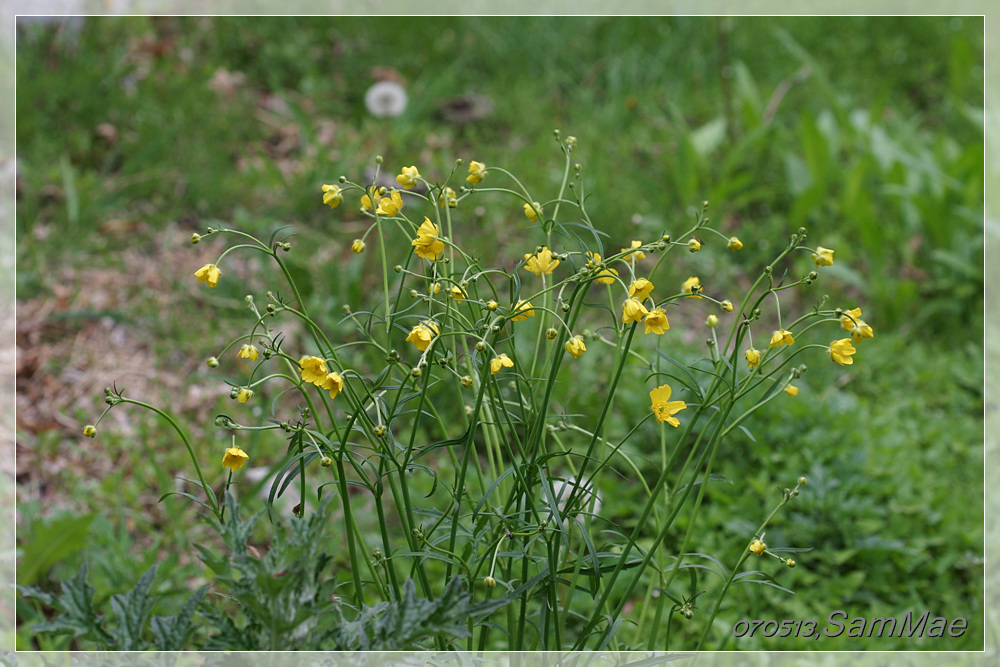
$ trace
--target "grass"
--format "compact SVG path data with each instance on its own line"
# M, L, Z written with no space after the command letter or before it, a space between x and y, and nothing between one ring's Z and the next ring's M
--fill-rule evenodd
M779 580L798 596L763 587L736 589L719 618L825 617L838 604L858 615L893 614L923 606L943 615L982 616L982 425L983 51L981 18L916 18L405 19L128 18L88 19L75 41L35 25L18 35L18 344L38 358L22 370L18 390L33 403L19 434L19 548L26 559L60 519L90 520L88 531L37 569L39 581L67 579L86 558L100 598L106 599L157 559L165 605L181 604L191 583L207 576L191 550L194 510L174 500L158 501L177 473L190 475L185 453L160 425L135 412L102 429L98 440L81 442L78 428L98 415L100 389L118 379L138 398L167 404L206 427L196 434L207 452L219 449L211 417L233 407L202 363L246 322L242 296L270 289L248 263L210 295L195 290L189 275L213 250L185 247L188 237L216 219L259 233L292 222L300 235L289 261L309 290L325 297L332 324L345 303L359 309L374 287L361 264L341 261L363 224L350 206L321 207L319 186L343 174L360 181L378 153L389 171L414 163L429 177L448 173L457 158L509 166L546 197L561 178L552 129L578 137L589 211L612 249L679 229L705 199L722 227L748 244L735 261L717 265L709 252L695 257L697 270L723 284L756 265L801 224L813 243L837 249L837 261L814 291L862 307L877 334L851 369L809 368L799 397L770 406L749 426L756 438L726 453L724 481L711 486L697 549L733 563L764 502L804 473L811 482L769 535L768 543L814 548ZM377 67L389 68L409 87L410 107L399 119L371 119L361 101ZM520 213L489 208L468 221L499 256L518 257ZM442 121L442 101L468 92L492 99L492 115L467 125ZM42 641L24 628L40 612L20 602L19 649ZM640 392L618 406L622 425L646 410L648 400ZM970 620L970 632L952 644L915 648L979 648L984 630ZM605 510L627 522L634 511L625 492ZM812 648L791 644L728 640L727 648ZM582 386L600 384L601 368L576 364ZM871 640L835 648L905 648ZM699 632L682 624L673 631L678 642ZM219 71L244 76L230 90ZM656 455L638 448L628 452L642 462ZM719 586L706 570L696 585ZM810 270L806 257L790 273Z

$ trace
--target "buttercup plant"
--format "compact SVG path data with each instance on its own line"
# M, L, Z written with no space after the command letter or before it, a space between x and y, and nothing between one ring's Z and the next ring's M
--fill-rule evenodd
M276 474L271 496L295 495L304 514L307 500L333 499L339 539L327 551L345 553L350 568L339 573L342 612L403 601L414 590L429 601L462 589L477 603L491 602L488 615L469 619L462 634L435 638L429 648L545 650L611 648L668 649L674 623L699 623L704 646L731 583L767 580L766 561L752 577L737 571L749 555L766 554L763 534L733 537L733 574L711 593L695 591L691 552L697 551L697 522L709 481L729 436L763 405L798 393L792 382L806 370L799 355L848 366L873 330L861 317L861 308L826 308L826 299L794 319L782 314L781 296L820 279L816 271L790 278L795 253L804 253L818 271L833 263L834 249L807 247L805 229L796 231L743 295L693 274L691 253L729 255L746 242L712 228L706 201L691 222L647 240L616 239L620 252L603 243L587 212L582 166L571 160L578 141L555 134L566 163L559 190L547 198L494 163L460 160L441 182L428 178L420 165L400 166L394 190L348 180L320 186L316 205L354 207L370 224L350 245L349 261L374 263L381 271L380 295L345 308L344 320L356 328L350 340L328 334L282 259L295 243L276 234L266 241L221 225L196 236L197 242L236 241L194 275L211 289L225 280L225 256L234 251L256 252L271 260L278 271L263 311L248 296L249 326L207 363L223 371L235 358L253 367L249 378L232 384L234 416L221 415L215 423L233 434L231 447L215 452L191 442L171 415L107 389L108 405L131 404L153 410L169 421L188 447L201 492L180 494L206 507L222 526L228 521L224 494L246 463L272 465ZM512 263L487 266L462 238L463 219L474 205L504 207L519 227ZM642 489L642 505L621 525L600 514L609 504L594 501L622 475ZM707 341L705 358L688 361L674 359L679 328L695 327ZM613 416L621 396L649 396L646 416L632 424ZM659 443L649 455L656 473L641 469L625 445L640 439ZM592 397L572 377L585 363L602 378ZM269 405L270 417L257 424L245 404ZM702 594L713 598L710 618L692 604ZM583 403L601 406L582 416L572 412ZM225 469L226 481L218 490L210 480ZM626 606L637 594L644 601L626 614ZM248 431L259 433L253 444L240 438ZM675 580L683 569L693 589ZM271 445L260 432L277 431ZM84 432L94 437L100 418Z

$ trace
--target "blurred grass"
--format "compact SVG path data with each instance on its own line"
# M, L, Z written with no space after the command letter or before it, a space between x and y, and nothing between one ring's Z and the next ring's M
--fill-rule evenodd
M17 51L17 299L57 301L64 271L96 266L129 271L126 249L161 257L170 244L218 219L263 235L289 221L301 234L291 260L336 321L343 304L357 308L368 292L361 264L335 261L363 228L351 201L333 212L320 204L319 186L343 174L358 182L380 153L389 172L413 163L429 178L445 176L459 157L510 168L543 198L552 195L562 174L551 130L578 137L589 211L613 249L679 229L705 199L723 230L740 235L747 248L721 265L705 252L693 258L721 286L767 260L792 230L805 225L813 243L837 249L836 261L815 290L862 307L876 334L848 375L837 368L811 368L799 397L764 410L750 427L759 439L732 448L725 472L734 485L715 485L704 520L702 552L732 554L759 515L732 516L731 507L778 491L802 473L814 480L772 539L817 548L782 579L808 597L765 590L736 591L727 608L824 618L834 600L860 615L887 614L922 605L952 616L981 614L981 494L983 249L983 19L974 17L702 18L277 18L129 17L87 19L76 37L37 24L23 27ZM91 572L103 597L120 590L121 571L137 577L147 566L135 554L181 552L193 513L168 500L158 505L149 481L187 471L186 456L156 423L129 415L139 426L131 437L104 428L89 459L112 458L103 481L76 477L70 471L36 473L68 500L60 510L32 499L21 506L20 542L26 544L56 517L96 514L87 549L44 573L54 578L69 576L85 556L105 565ZM128 326L148 343L151 373L168 372L215 352L226 335L245 326L242 295L270 288L250 266L210 295L164 304L143 297L142 284L128 300ZM520 211L486 206L484 212L461 221L464 243L478 233L483 251L510 258L522 252ZM372 119L362 103L379 67L408 85L408 112L395 119ZM445 122L439 110L444 100L471 92L493 100L493 114L465 125ZM60 429L19 435L48 462L80 449L78 431ZM198 561L181 556L159 571L166 590L202 575ZM184 295L198 259L162 267L166 283ZM623 422L649 409L638 391L620 402ZM601 375L585 358L573 366L582 384ZM981 646L982 628L971 631L948 649ZM606 511L629 518L628 494ZM86 424L101 407L96 398L92 410L66 416ZM216 398L204 411L226 411L229 402ZM789 271L809 271L806 256ZM870 640L869 648L899 648Z

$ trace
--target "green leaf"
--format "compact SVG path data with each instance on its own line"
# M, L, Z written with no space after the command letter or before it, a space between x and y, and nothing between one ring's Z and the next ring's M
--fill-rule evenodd
M139 580L131 592L112 596L111 601L111 606L118 620L118 625L113 632L118 650L131 651L144 650L150 645L142 639L143 631L152 611L152 606L156 599L150 596L157 566L153 565Z
M36 632L52 632L58 634L70 633L75 637L85 638L109 646L114 646L114 638L104 630L102 619L94 608L92 602L95 591L94 587L89 585L86 580L88 571L86 563L83 563L74 579L63 581L61 592L53 606L65 613L51 621L35 624L32 629Z
M193 593L177 615L173 617L154 617L150 623L156 649L160 651L179 651L184 649L185 645L195 628L192 622L195 611L207 592L209 586L204 586Z
M85 515L76 515L59 518L46 523L33 524L30 538L25 541L22 560L17 572L19 583L26 586L35 583L55 564L73 554L81 552L87 543L90 526L96 514L92 513Z

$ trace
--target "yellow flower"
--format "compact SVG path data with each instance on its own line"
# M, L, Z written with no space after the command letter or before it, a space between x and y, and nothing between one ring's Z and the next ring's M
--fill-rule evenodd
M97 433L97 428L93 425L89 424L84 427L83 432L84 437L94 438Z
M513 310L516 314L510 319L513 321L523 321L530 317L534 317L535 315L534 311L529 301L519 300Z
M343 200L343 196L340 188L336 185L326 184L322 185L323 197L323 203L328 205L332 208L336 208Z
M642 300L643 300L649 297L655 286L648 280L644 278L640 278L633 282L629 289L629 296Z
M649 312L639 299L629 298L623 305L622 323L640 322Z
M774 332L770 340L769 349L779 346L784 345L790 346L794 343L794 339L792 333L786 330L780 330Z
M380 189L377 185L367 187L366 194L361 197L361 206L363 210L370 211L373 209L373 201L377 196Z
M321 385L325 381L328 371L324 360L315 356L304 356L300 358L299 363L302 379L307 382L317 385Z
M356 254L360 254L364 252L366 245L361 239L357 239L352 242L351 250Z
M788 384L784 389L785 393L792 397L797 396L799 392L799 388L793 385Z
M658 423L665 422L675 427L679 427L679 420L673 415L687 407L685 401L670 401L672 390L669 385L663 385L651 391L650 396L652 403L652 410L656 416Z
M459 286L455 285L450 288L450 294L453 299L457 301L462 300L466 298L466 294L464 292Z
M543 246L541 250L534 254L524 254L525 268L539 277L551 274L560 263L559 259L553 259L553 253L547 247Z
M256 361L258 358L258 351L256 347L252 345L248 344L244 344L241 348L237 354L238 358L242 358L249 359L252 361Z
M694 253L700 251L702 244L700 240L696 238L691 237L688 242L688 248L690 252Z
M574 358L577 358L583 354L587 349L583 339L581 336L578 335L571 338L566 342L565 347L566 351L573 355Z
M409 190L416 186L420 177L418 170L414 165L410 167L403 167L401 173L396 176L396 180L404 189Z
M644 320L645 329L644 334L654 333L660 335L670 328L665 311L660 308L655 308L647 314Z
M688 294L695 298L702 298L697 292L701 291L700 281L698 277L689 277L682 285L682 293Z
M758 556L762 555L766 549L766 545L763 541L755 539L748 548L750 552L751 552Z
M500 371L504 367L514 367L514 362L504 353L503 353L491 360L490 364L491 374L495 374Z
M817 267L824 266L829 266L834 263L833 256L835 250L824 248L820 246L816 248L816 250L812 256L814 262Z
M637 261L645 260L646 256L644 252L640 250L633 252L627 258ZM631 243L631 248L622 248L620 252L627 252L631 249L639 248L643 245L641 241L637 240L633 240Z
M538 202L534 202L531 204L524 203L524 212L525 216L529 218L533 222L538 220L538 212L542 210L541 206Z
M729 238L728 244L728 248L733 251L739 250L743 248L743 244L738 237L733 237Z
M439 229L429 218L425 216L424 221L417 230L418 237L410 243L414 247L414 251L419 257L433 261L444 251L444 243L438 239L439 233Z
M443 192L439 195L438 202L439 206L443 208L444 206L455 207L457 204L457 194L451 187L445 187Z
M430 344L433 338L440 333L439 326L431 320L427 320L413 328L406 339L407 342L413 343L415 347L421 351L425 351Z
M254 393L252 390L247 387L243 387L238 391L237 399L239 403L246 403L253 397Z
M759 367L761 359L761 354L757 349L751 348L746 351L745 355L748 365L748 367L752 368Z
M376 215L389 216L395 216L403 207L403 202L400 194L397 190L393 189L388 196L382 198L376 211Z
M216 287L221 276L221 271L213 264L206 264L194 273L198 282L205 282L208 286L212 288Z
M706 322L706 326L710 328L715 328L718 323L718 317L714 314L710 314L707 318Z
M476 161L471 161L468 169L469 173L465 181L475 184L479 184L488 173L484 164Z
M613 284L615 280L614 276L618 276L618 271L611 268L603 268L597 275L595 282L602 284ZM602 258L600 254L589 252L585 253L588 258L587 267L593 269L599 266L602 262Z
M344 389L344 382L342 376L336 372L328 373L321 386L324 389L329 391L331 399L335 399L339 393Z
M833 342L828 350L830 356L833 361L841 365L849 365L853 364L852 355L856 353L856 349L851 343L851 339L845 338Z
M242 467L250 457L240 448L234 446L226 450L222 464L223 466L235 471Z
M843 329L851 332L852 340L855 345L860 344L863 338L874 338L873 328L861 319L862 313L861 308L856 308L847 312L840 319Z

